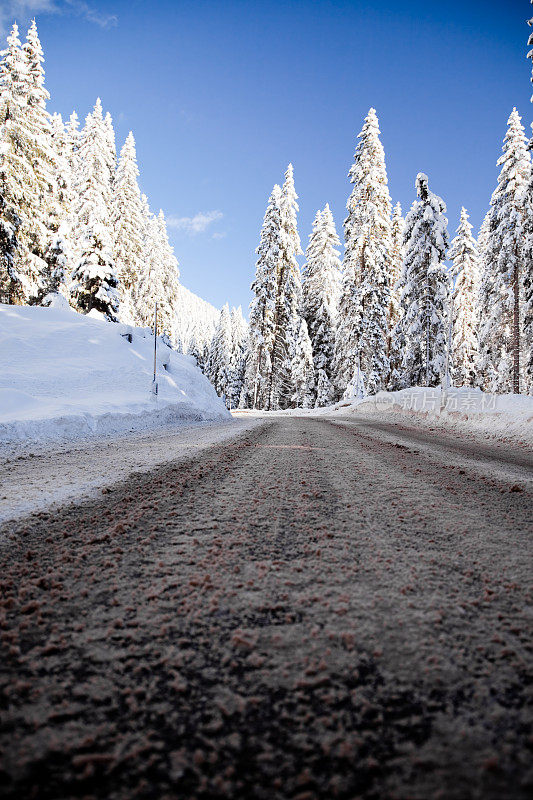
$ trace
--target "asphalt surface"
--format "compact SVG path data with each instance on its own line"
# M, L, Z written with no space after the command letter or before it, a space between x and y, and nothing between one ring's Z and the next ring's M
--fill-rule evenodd
M528 451L351 417L345 420L278 417L185 461L170 463L104 490L101 498L6 524L0 554L0 796L11 800L81 798L88 800L252 798L260 800L368 799L524 800L533 794L531 587L531 534L533 530L533 463Z

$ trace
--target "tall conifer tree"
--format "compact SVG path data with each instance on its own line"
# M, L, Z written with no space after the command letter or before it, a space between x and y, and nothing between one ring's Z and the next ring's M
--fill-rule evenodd
M297 257L302 251L297 227L298 199L295 189L292 164L288 164L280 199L280 252L277 270L277 282L273 348L268 407L273 410L288 407L292 402L292 388L295 371L300 366L293 361L297 351L295 345L300 333L300 323L302 311L302 294L301 275Z
M514 108L508 120L508 127L503 146L503 153L497 163L501 168L497 187L492 195L481 285L480 300L481 325L480 330L480 367L484 376L485 389L496 392L519 392L524 378L524 366L521 362L521 352L524 346L523 311L522 305L525 299L525 282L530 274L530 263L527 257L527 188L531 180L531 162L524 130L518 112Z
M527 191L526 202L527 217L526 222L526 237L525 248L526 256L529 266L524 272L523 279L523 329L524 333L523 340L524 390L533 395L533 261L533 170ZM533 69L533 48L526 55L532 62L532 71ZM528 39L528 46L533 45L533 32ZM529 142L529 151L533 150L533 136ZM533 17L527 21L530 26L533 26ZM533 71L531 81L533 84ZM533 95L530 100L533 102Z
M325 406L334 401L333 376L333 363L338 302L340 293L341 265L337 248L340 244L331 211L327 204L322 212L317 212L306 253L307 260L303 273L303 312L311 341L316 385L315 401L317 406Z
M240 305L238 308L232 308L231 315L231 329L232 343L229 372L230 383L227 395L230 408L237 408L239 404L244 383L246 360L246 349L248 334L248 327L243 315Z
M414 202L406 218L404 239L405 253L401 278L401 316L393 336L403 352L400 387L421 385L436 386L444 375L447 343L447 317L449 309L450 283L445 264L446 252L448 245L446 207L442 199L429 190L427 175L419 173L416 180L418 200Z
M348 215L344 224L346 246L343 265L343 286L339 309L336 351L336 383L341 394L352 378L356 364L360 364L369 393L374 393L383 387L388 375L389 367L387 352L387 312L390 290L389 266L391 245L391 204L387 181L384 152L379 136L380 132L376 112L372 107L365 120L349 175L353 188L347 203Z
M130 131L121 152L114 185L112 213L114 258L119 283L120 301L120 320L133 325L137 320L135 309L137 285L143 268L144 254L144 221L140 190L138 184L139 170L138 170L134 137Z
M116 320L119 305L118 284L113 257L113 239L110 215L112 195L108 132L103 118L101 102L98 98L93 112L88 115L82 134L79 152L79 177L77 183L78 194L76 211L76 227L75 234L78 241L79 258L72 275L72 300L76 308L85 313L95 310L111 320Z
M251 287L254 297L250 305L249 336L245 377L241 405L246 407L268 409L273 369L272 354L275 338L277 286L281 248L281 220L280 216L281 190L279 186L275 185L271 194L265 214L258 247L255 278Z
M405 224L400 203L398 201L393 210L391 229L391 246L389 264L390 292L387 316L387 353L389 360L390 371L388 383L388 388L394 390L398 384L401 362L403 355L393 338L393 333L400 318L401 309L400 304L400 280L404 255L404 232Z
M453 300L452 370L454 386L475 386L477 382L476 369L478 357L478 338L479 316L478 302L480 279L480 260L476 242L471 233L472 229L466 209L463 206L456 238L452 241L448 257L453 262L452 273L455 282Z
M50 123L46 108L47 93L44 87L44 72L42 68L42 55L35 25L30 28L27 41L22 48L16 23L8 39L8 48L3 52L0 67L0 195L2 199L4 226L6 230L17 227L17 246L12 258L10 277L4 276L1 283L12 286L12 302L27 302L39 293L39 277L45 268L44 256L48 243L46 224L52 199L54 165ZM4 241L13 241L9 235Z

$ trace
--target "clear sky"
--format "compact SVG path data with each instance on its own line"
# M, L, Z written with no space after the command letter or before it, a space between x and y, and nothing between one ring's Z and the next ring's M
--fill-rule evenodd
M241 304L247 314L260 228L271 186L282 182L287 163L292 160L300 206L299 231L305 249L315 211L329 201L341 238L346 200L350 191L347 175L363 119L371 105L377 109L385 149L391 197L407 210L413 200L416 172L427 172L431 189L446 200L451 233L457 228L461 204L467 206L476 232L487 208L498 172L496 165L509 114L516 105L529 134L532 119L530 65L525 57L529 29L525 23L533 11L527 0L395 0L328 0L41 0L0 0L0 22L5 32L15 18L24 27L35 14L46 57L47 86L52 96L49 108L68 116L74 107L83 119L99 95L114 119L119 150L130 128L136 137L142 187L155 211L162 207L173 226L168 229L180 264L182 283L214 304Z

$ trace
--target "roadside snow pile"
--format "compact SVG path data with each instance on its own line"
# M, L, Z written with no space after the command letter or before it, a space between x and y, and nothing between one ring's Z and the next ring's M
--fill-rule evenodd
M159 391L157 398L151 394L154 340L148 329L133 328L78 314L69 309L0 305L0 444L16 440L70 439L126 431L148 429L175 422L228 419L230 415L210 384L197 368L192 358L174 352L158 338L157 378Z
M466 388L452 388L443 393L440 388L433 389L418 387L395 392L381 392L372 397L350 401L341 401L333 407L318 410L331 413L384 414L389 413L400 414L457 429L474 431L502 439L509 438L526 443L533 443L533 396L507 394L499 395L484 393L478 389Z

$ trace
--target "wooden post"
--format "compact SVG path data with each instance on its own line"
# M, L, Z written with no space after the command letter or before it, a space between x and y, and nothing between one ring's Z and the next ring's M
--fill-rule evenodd
M157 302L155 303L154 318L154 353L153 376L152 391L154 395L158 395L158 386L156 381L157 359Z

